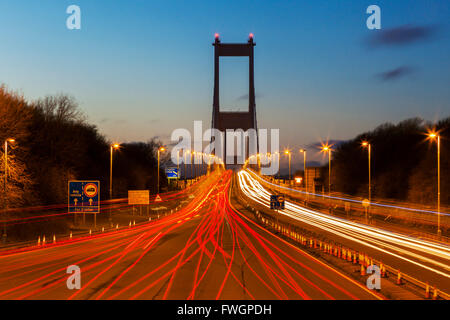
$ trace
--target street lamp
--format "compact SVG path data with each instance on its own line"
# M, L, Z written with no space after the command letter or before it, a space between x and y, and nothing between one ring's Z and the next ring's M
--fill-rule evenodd
M208 154L207 157L208 161L207 168L207 175L209 175L211 171L211 160L212 160L214 156L212 154Z
M438 237L441 237L440 218L440 137L437 132L431 131L433 132L429 132L428 136L430 140L437 140L437 184L438 188L437 193L437 214L438 218L437 229L437 233Z
M112 183L113 177L112 179L113 161L113 154L114 150L118 150L120 148L120 144L116 143L110 145L110 170L109 189L109 197L111 201L113 197L112 188ZM109 220L112 227L111 207L109 210Z
M186 155L191 153L188 151L184 151L184 177L186 181L187 179L187 168L186 164L187 160Z
M362 144L363 147L367 147L368 149L368 184L369 182L368 190L368 194L369 204L371 200L371 144L367 141L363 141Z
M196 160L196 152L194 151L192 151L192 155L193 163L193 168L192 172L193 172L194 179L196 179L197 175ZM192 166L191 167L192 169Z
M328 153L329 171L329 176L328 180L329 184L329 196L331 193L331 149L332 151L331 146L327 145L323 145L322 147L322 151Z
M299 152L303 154L304 170L304 175L305 187L305 191L307 187L306 168L306 150L304 149L300 149Z
M178 169L180 169L179 166L179 156L180 150L177 150L177 175L178 175L180 170Z
M159 194L160 190L160 153L165 151L166 150L165 147L161 146L162 147L158 148L157 155L158 160L157 173L157 194Z
M284 152L287 156L288 154L289 164L289 182L291 179L291 152L289 150L285 150Z
M4 145L4 152L5 156L4 165L4 201L5 215L8 208L7 199L7 185L8 165L8 143L12 143L16 141L15 140L11 138L9 138L5 140ZM6 231L6 220L3 225L3 235L2 237L3 243L6 243L7 234Z

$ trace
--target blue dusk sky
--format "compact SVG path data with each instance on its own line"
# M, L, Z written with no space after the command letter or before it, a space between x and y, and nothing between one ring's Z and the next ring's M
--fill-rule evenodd
M281 128L281 146L297 148L327 139L345 140L385 122L397 122L406 118L418 116L428 120L436 120L450 115L450 1L444 0L400 1L351 1L347 0L309 1L181 1L119 0L115 1L85 0L42 0L38 1L0 0L0 82L31 100L50 94L66 93L75 97L88 117L111 141L146 141L156 135L168 143L171 132L177 128L193 129L193 120L202 120L208 128L211 121L213 86L213 47L214 33L219 32L222 42L246 42L249 33L253 33L255 42L255 77L258 124L260 128ZM241 109L247 107L248 72L246 59L241 58L222 58L221 103L224 109ZM73 3L81 8L81 30L67 30L66 25L66 8ZM381 8L381 30L368 30L366 8L373 3Z

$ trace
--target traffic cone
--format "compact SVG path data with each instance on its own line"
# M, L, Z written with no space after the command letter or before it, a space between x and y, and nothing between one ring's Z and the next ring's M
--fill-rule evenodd
M89 232L89 236L93 235L92 234L92 230L90 228Z
M37 246L40 246L41 245L41 241L40 236L38 237Z
M116 231L118 228L118 224L116 224Z
M69 237L71 241L72 239L72 233L71 231Z
M136 224L134 219L133 224L134 227Z
M45 235L44 234L42 244L45 245L46 241Z
M347 260L348 262L352 262L352 254L350 250L348 250L347 253Z
M104 227L102 227L102 234L104 231Z
M338 258L341 258L342 252L341 251L341 247L339 247L337 248L338 254Z
M129 223L129 227L131 227L131 220Z
M430 288L428 282L426 285L425 295L425 299L429 299L430 297Z
M357 259L357 255L355 251L353 254L353 264L357 264L358 263Z
M436 287L434 287L433 296L432 298L433 300L437 300L438 296L438 291Z
M55 245L56 242L56 238L54 234L53 236L53 242Z
M397 281L397 285L401 285L402 283L402 276L400 271L398 271Z
M381 278L385 278L386 276L385 272L385 268L383 264L384 263L380 263L380 274Z
M360 271L361 276L365 276L366 274L366 270L364 266L362 265L361 264Z

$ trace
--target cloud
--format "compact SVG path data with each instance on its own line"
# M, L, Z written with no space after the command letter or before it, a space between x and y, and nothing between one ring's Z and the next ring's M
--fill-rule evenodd
M379 47L400 46L407 45L412 43L431 39L435 35L437 30L437 26L422 26L405 25L397 27L384 29L373 32L371 37L367 40L369 44L374 47Z
M377 74L377 77L383 81L388 81L395 80L410 74L413 73L414 69L412 67L408 66L401 66L399 67L385 71L381 73Z
M126 120L120 119L116 119L105 117L106 118L102 118L97 121L101 124L108 124L119 125L126 124L129 122Z

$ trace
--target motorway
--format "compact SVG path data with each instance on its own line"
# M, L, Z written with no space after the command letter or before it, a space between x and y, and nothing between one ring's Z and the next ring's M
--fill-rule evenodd
M160 219L111 232L72 240L40 247L34 246L25 251L0 255L0 299L226 299L383 299L381 296L259 226L233 207L230 201L230 190L232 183L232 172L216 170L196 187L191 202L177 212ZM69 290L66 283L69 276L66 271L70 265L79 265L81 272L81 288Z
M298 225L355 250L367 253L372 257L419 280L426 282L450 293L450 247L445 244L417 238L403 234L386 230L372 226L347 220L304 207L286 200L286 209L279 212L283 217L292 219ZM251 170L239 171L239 186L245 196L266 208L270 208L270 196L271 192L267 183Z

